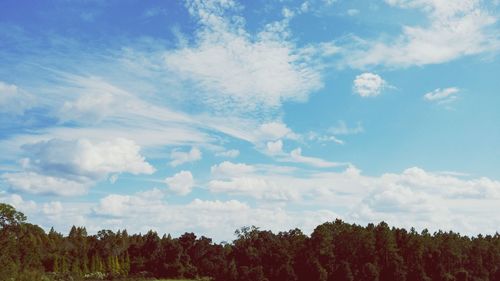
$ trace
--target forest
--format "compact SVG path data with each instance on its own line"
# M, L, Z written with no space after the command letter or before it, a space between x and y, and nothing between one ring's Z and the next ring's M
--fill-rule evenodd
M66 237L52 229L47 233L40 227L27 222L26 216L8 204L0 203L0 280L147 280L157 278L176 278L222 281L381 281L429 281L433 280L454 281L500 281L500 234L472 237L463 236L457 233L439 231L431 234L426 229L421 232L390 227L384 222L362 226L337 220L318 225L309 237L298 229L275 233L254 227L244 227L235 231L235 240L230 243L215 243L209 238L188 232L175 239L168 234L160 235L153 231L142 234L130 234L125 230L116 231L102 230L94 235L88 234L85 228L73 226Z

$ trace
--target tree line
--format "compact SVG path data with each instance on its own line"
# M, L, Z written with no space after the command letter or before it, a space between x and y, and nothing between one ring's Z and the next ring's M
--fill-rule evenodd
M432 234L425 230L421 232L390 227L384 222L362 226L338 220L321 224L308 236L298 229L275 233L252 227L243 227L235 232L235 240L231 243L216 243L204 236L198 237L193 233L186 233L176 238L151 231L144 234L128 234L126 230L117 231L103 230L94 235L89 235L84 227L73 226L66 237L52 229L47 233L39 226L28 223L24 215L9 205L0 203L0 280L91 280L116 279L132 277L155 278L182 278L195 279L203 277L215 281L389 281L436 281L500 281L500 234L470 237L451 232L436 232Z

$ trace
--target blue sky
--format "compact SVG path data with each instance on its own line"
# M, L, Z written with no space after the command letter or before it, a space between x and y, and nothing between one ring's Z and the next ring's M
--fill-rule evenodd
M189 230L221 240L231 240L234 229L249 224L276 231L299 227L308 233L318 224L338 218L362 224L384 220L395 226L451 230L473 235L498 232L500 197L500 130L499 91L500 9L498 1L389 0L369 1L322 0L278 1L189 0L185 1L1 1L0 5L0 201L15 205L43 228L54 226L65 233L72 224L85 225L91 231L126 228L132 233L152 229L177 235Z

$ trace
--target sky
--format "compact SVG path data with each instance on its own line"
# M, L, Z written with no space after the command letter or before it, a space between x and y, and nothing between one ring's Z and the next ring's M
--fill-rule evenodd
M253 225L277 232L298 227L308 234L319 224L337 219L362 225L383 221L398 227L461 232L468 235L498 232L500 204L500 76L500 1L460 0L270 0L243 1L229 0L142 1L136 0L65 0L29 1L5 0L0 2L0 200L23 211L32 223L66 233L72 225L85 226L91 234L103 229L127 229L130 234L152 230L177 236L187 231L230 242L237 228Z

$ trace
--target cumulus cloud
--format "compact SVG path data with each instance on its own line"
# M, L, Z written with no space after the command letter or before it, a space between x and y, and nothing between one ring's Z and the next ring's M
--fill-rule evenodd
M327 210L307 211L288 211L279 207L252 207L245 203L238 200L211 200L195 199L186 204L169 204L163 200L153 199L149 201L141 194L124 195L110 194L103 198L93 209L93 218L94 224L88 231L103 229L118 229L125 225L130 225L129 232L144 232L152 228L161 233L168 232L175 236L180 235L187 231L208 236L220 241L224 240L229 241L234 238L232 234L234 230L246 225L257 225L263 229L267 229L275 231L281 231L299 227L307 233L311 232L316 225L322 222L334 219L337 215L333 212Z
M278 167L261 167L253 165L254 172L228 174L223 177L217 176L208 183L208 187L211 192L250 197L263 202L286 202L291 206L298 204L313 204L319 208L333 206L330 210L348 220L363 223L385 220L395 225L406 227L416 226L421 229L428 228L433 230L444 229L452 229L469 233L475 233L488 231L494 233L496 227L494 223L486 221L477 222L477 214L493 212L500 199L500 182L486 178L467 178L461 174L451 173L430 172L416 167L407 169L400 173L389 173L378 176L364 176L359 169L351 165L341 172L320 172L305 174L295 171L278 172ZM463 206L473 206L468 209ZM473 215L470 208L474 210Z
M261 136L262 139L276 140L285 137L294 138L297 136L293 132L286 124L279 122L268 122L270 123L265 123L261 125L260 124L259 132Z
M170 157L172 160L170 163L171 166L174 167L181 165L185 163L194 162L202 159L202 152L196 147L192 147L190 151L186 152L175 150L171 152Z
M42 211L45 215L52 216L56 216L60 215L63 211L64 209L60 201L52 201L52 202L44 203L42 207Z
M440 194L440 196L448 198L475 198L484 199L489 198L496 199L500 199L500 182L488 178L468 179L462 179L461 177L448 174L436 173L428 172L418 167L414 167L405 170L402 174L386 174L382 176L382 180L390 181L402 185L410 186L416 189L424 191L428 193L433 192Z
M284 186L280 185L276 182L262 177L242 176L221 180L212 180L208 183L208 187L211 192L218 193L225 193L235 195L243 195L252 197L260 200L281 201L297 200L299 196L296 191L297 190L287 188Z
M123 195L111 194L101 199L99 207L96 210L100 213L113 216L118 216L125 215L129 208L130 202L132 197L127 195ZM144 204L144 202L140 200L136 200L135 204Z
M457 98L457 95L460 91L460 89L455 87L449 87L451 88L447 88L441 89L439 88L427 93L423 96L424 100L428 101L429 102L436 102L440 104L447 103L449 103L453 101Z
M24 145L23 150L27 157L21 160L24 172L6 173L1 176L2 180L12 189L35 194L51 194L65 196L71 196L85 194L91 186L97 182L106 178L110 175L116 175L121 173L142 174L152 174L155 170L140 154L140 148L132 141L125 139L117 139L101 142L93 142L87 139L71 140L50 139L50 140Z
M277 166L257 166L240 163L234 163L225 161L217 165L211 166L211 174L212 178L207 184L210 191L216 193L226 193L236 195L242 195L264 200L294 200L298 199L298 195L296 191L285 184L275 180L276 175L282 173L288 174L292 170ZM267 173L273 174L266 177Z
M38 207L37 203L31 200L24 200L20 195L16 194L10 194L4 191L0 191L0 202L9 204L21 211L27 213L31 213L36 211Z
M353 219L365 222L384 220L390 223L405 227L429 228L433 230L441 229L446 230L452 229L458 231L474 234L481 232L494 232L494 223L479 219L483 213L486 218L489 212L493 212L500 199L500 182L486 178L466 179L461 175L445 173L438 173L429 172L417 167L413 167L405 170L399 174L390 173L369 179L372 187L366 195L361 196L362 200L353 208L348 216Z
M100 199L99 204L92 209L95 214L116 217L135 217L136 214L146 215L140 219L146 219L148 214L154 214L156 211L158 215L164 211L163 192L157 189L152 189L150 190L130 195L110 194Z
M182 195L186 195L190 193L195 184L194 179L190 171L181 171L170 177L166 178L165 181L171 191L177 194Z
M273 141L267 143L267 151L272 155L280 154L283 153L283 144L282 140L278 140L274 142L271 142Z
M25 166L29 169L44 174L82 181L89 180L100 180L107 177L110 174L122 173L141 174L152 174L155 170L145 159L140 153L140 147L132 141L127 139L118 138L109 141L99 142L93 142L87 139L69 140L52 139L47 141L43 141L33 144L24 145L23 148L28 157Z
M188 208L199 209L205 211L219 211L225 213L229 211L236 212L240 212L244 210L248 210L249 206L246 204L236 200L230 200L225 202L217 200L213 201L206 200L194 199L188 206Z
M88 180L83 182L71 180L55 176L49 176L33 172L19 172L17 173L6 173L1 176L2 180L12 189L18 191L35 194L41 194L65 196L73 196L85 194L88 190L91 184Z
M366 72L368 73L363 73L357 76L356 77L353 83L353 89L354 93L362 97L374 97L379 95L383 89L383 88L387 86L387 82L378 75L373 73Z
M146 231L151 228L159 231L179 234L190 231L220 239L230 239L234 229L251 224L274 230L283 230L298 227L310 232L317 224L339 218L358 223L376 222L384 220L393 225L404 227L428 228L432 231L440 229L447 230L452 229L466 234L495 233L500 221L486 216L498 209L500 185L498 181L486 178L473 178L456 173L431 172L416 167L407 169L399 173L389 173L378 176L365 176L356 168L350 165L342 172L313 172L290 170L285 167L224 162L212 167L212 177L206 184L214 199L196 199L186 204L174 204L165 202L163 190L154 189L128 195L110 194L90 205L64 205L59 221L69 227L76 221L88 223L90 232L102 229L119 229L126 225L131 225L131 232ZM19 196L0 193L0 201L29 205ZM42 206L35 219L56 217L48 211L51 203ZM239 196L239 199L222 200L217 197ZM255 204L248 204L245 198L254 198Z
M256 170L253 166L242 163L234 163L227 161L225 161L217 165L213 165L211 168L211 172L212 176L219 177L228 177L239 176L252 173Z

